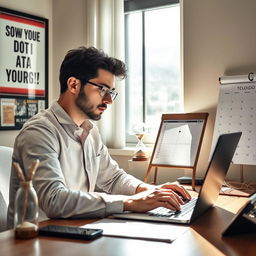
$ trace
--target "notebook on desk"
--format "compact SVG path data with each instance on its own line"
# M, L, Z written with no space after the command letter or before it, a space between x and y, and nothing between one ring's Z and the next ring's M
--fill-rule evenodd
M241 131L236 133L224 134L220 136L216 145L213 153L207 170L205 175L204 182L197 198L193 198L188 202L181 206L181 211L178 212L172 211L166 208L162 207L157 208L146 213L141 213L125 212L120 214L116 214L112 215L116 218L127 219L132 219L163 222L178 223L189 224L202 214L208 209L215 204L219 194L221 187L223 183L230 164L241 136Z

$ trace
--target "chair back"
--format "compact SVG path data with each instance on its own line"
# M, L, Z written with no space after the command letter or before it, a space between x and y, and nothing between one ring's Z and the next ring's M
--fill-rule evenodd
M12 160L13 148L2 146L0 146L0 232L6 230L7 228L7 207L9 203L9 187L11 168Z

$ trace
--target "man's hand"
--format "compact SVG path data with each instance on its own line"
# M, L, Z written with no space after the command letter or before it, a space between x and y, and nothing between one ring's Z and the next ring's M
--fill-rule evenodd
M164 207L175 211L180 209L180 205L184 204L181 198L186 199L191 199L191 197L187 191L182 187L176 184L166 183L158 186L154 186L143 183L136 190L138 193L132 196L128 197L124 200L124 210L126 211L141 212L145 212L154 209L158 207Z
M180 196L184 199L190 200L191 198L190 194L188 193L186 189L183 189L185 188L176 184L174 184L167 182L169 183L167 183L157 186L159 189L166 189L174 191Z

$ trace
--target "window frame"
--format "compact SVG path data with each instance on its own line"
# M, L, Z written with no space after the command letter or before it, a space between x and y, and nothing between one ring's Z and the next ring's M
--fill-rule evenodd
M129 37L128 36L127 22L126 20L129 13L141 12L142 16L142 93L143 104L142 109L142 121L145 122L146 120L147 111L146 104L147 106L146 97L146 72L145 49L146 51L145 44L145 12L153 10L157 10L163 8L173 7L175 5L180 5L180 0L146 0L148 1L142 0L124 0L124 4L125 26L125 38ZM128 133L127 130L127 125L126 128L126 144L129 145L136 143L137 141L135 136ZM155 141L155 136L145 134L145 136L143 140L144 144L152 145ZM125 44L125 55L127 55L127 47ZM126 116L126 122L128 122L130 117ZM126 88L128 86L126 80ZM181 87L181 93L183 92ZM182 44L182 40L180 43ZM182 65L182 59L181 62ZM181 81L182 84L182 78ZM127 102L126 105L127 107Z
M162 7L169 6L175 4L179 4L180 2L180 0L141 0L124 0L124 10L125 14L129 12L137 11L138 10L140 11L145 9L149 9Z

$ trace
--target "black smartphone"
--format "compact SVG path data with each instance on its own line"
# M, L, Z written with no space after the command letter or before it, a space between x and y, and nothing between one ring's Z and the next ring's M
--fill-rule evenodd
M79 227L69 226L49 225L48 226L42 227L39 228L39 235L48 236L62 237L69 238L73 238L87 240L91 240L96 238L102 236L103 230L101 229L91 229Z

